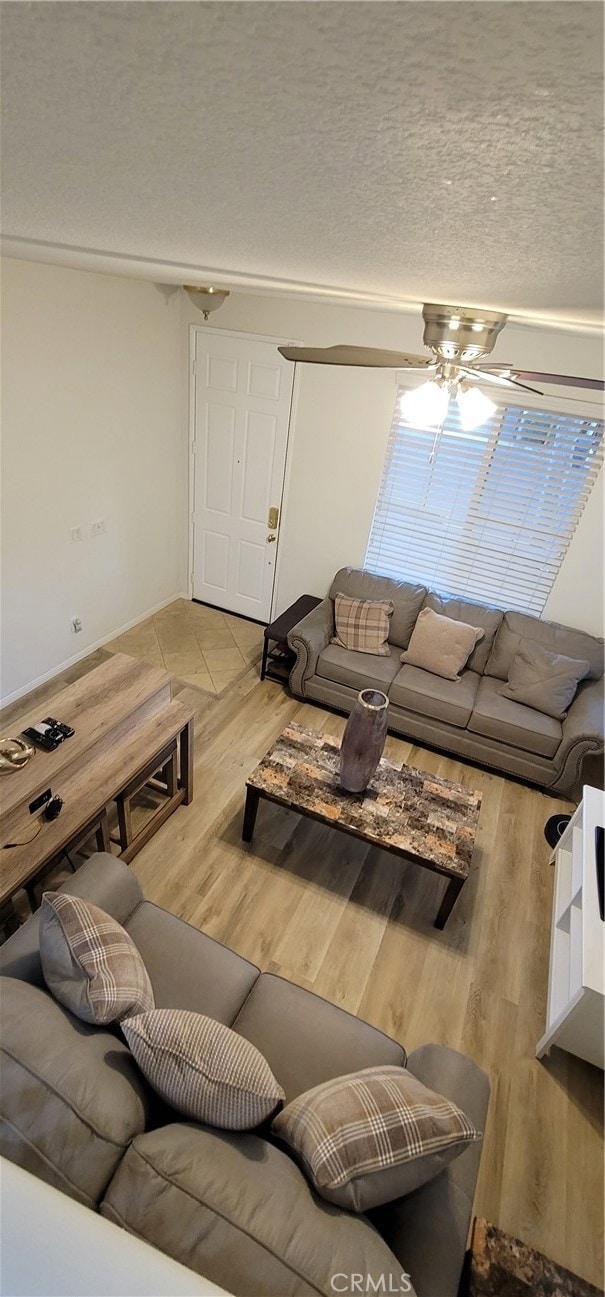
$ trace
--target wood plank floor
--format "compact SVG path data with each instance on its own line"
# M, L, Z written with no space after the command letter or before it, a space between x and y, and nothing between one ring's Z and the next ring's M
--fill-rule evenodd
M175 692L196 710L195 789L193 805L180 808L131 864L148 896L233 948L265 970L276 971L314 990L393 1035L409 1050L426 1041L438 1041L471 1054L490 1074L492 1091L475 1211L596 1285L602 1285L603 1160L603 1076L598 1070L558 1050L538 1064L533 1049L544 1029L553 877L542 827L550 814L571 807L521 785L391 737L384 754L483 791L484 799L472 872L443 933L432 926L444 884L437 876L271 804L261 801L253 845L240 842L245 778L290 719L340 735L345 719L291 698L280 685L258 679L258 667L253 667L218 698L176 681ZM70 672L72 678L103 658L102 650ZM36 693L41 699L60 687L56 680Z

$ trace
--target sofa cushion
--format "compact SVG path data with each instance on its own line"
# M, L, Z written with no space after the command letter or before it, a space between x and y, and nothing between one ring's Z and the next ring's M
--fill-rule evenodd
M417 667L406 664L401 668L388 691L389 701L396 705L421 715L432 716L462 728L466 726L471 714L481 677L475 671L465 670L457 680L449 680Z
M502 697L499 679L484 676L480 681L473 710L467 728L472 732L491 737L518 749L552 758L561 743L562 729L560 722L534 709Z
M406 649L419 612L427 592L426 587L419 584L402 581L398 581L363 570L346 567L337 572L329 591L329 597L334 600L338 592L356 598L375 600L389 600L393 603L394 609L390 622L389 641L401 649Z
M248 1130L257 1127L273 1113L284 1098L284 1094L259 1051L248 1041L224 1025L206 1016L179 1009L157 1009L122 1021L122 1029L132 1052L143 1074L163 1100L185 1116L223 1129Z
M323 1082L367 1066L382 1064L405 1065L406 1055L402 1047L374 1027L309 991L273 974L261 974L234 1024L234 1029L253 1043L262 1053L285 1092L287 1101Z
M186 1124L173 1124L139 1137L130 1147L110 1185L100 1210L102 1215L143 1238L178 1261L232 1293L255 1297L266 1297L269 1292L285 1297L333 1297L335 1290L330 1281L337 1273L340 1292L350 1292L345 1276L360 1275L374 1283L370 1291L400 1292L402 1267L371 1224L317 1198L291 1157L258 1136L244 1133L236 1136Z
M560 654L555 654L534 641L521 639L519 648L510 667L508 681L500 691L502 696L522 703L559 720L565 719L568 708L575 696L579 682L588 675L591 666L587 659L579 661Z
M388 645L388 656L381 657L362 654L345 649L331 642L319 655L316 670L317 675L351 687L360 691L369 687L378 688L387 693L400 668L399 649L392 645Z
M126 926L143 958L152 983L156 1007L188 1009L206 1015L230 1026L259 974L258 968L222 944L151 902L145 901L137 909Z
M436 613L429 608L423 608L419 615L407 650L401 654L401 661L419 667L449 680L457 680L474 647L484 634L483 629Z
M72 1016L44 990L15 978L2 978L0 1002L2 1023L1 1154L88 1206L97 1204L131 1140L144 1130L149 1109L146 1086L126 1045L113 1034L89 1025Z
M504 617L503 611L492 606L439 594L435 592L428 592L423 606L449 618L462 621L473 626L484 628L484 635L474 648L467 663L468 668L482 675L487 662L498 630Z
M485 669L485 675L507 681L512 662L517 652L522 638L535 641L554 653L564 655L577 660L588 660L590 664L589 679L599 679L603 674L603 640L583 632L517 612L506 612Z
M412 1192L442 1172L447 1165L482 1137L461 1109L436 1091L430 1089L404 1068L394 1067L369 1067L317 1087L291 1102L272 1122L272 1132L294 1150L314 1188L329 1201L355 1212L367 1211Z
M89 901L63 892L46 892L42 900L39 934L42 968L46 984L57 999L86 1023L105 1025L137 1013L143 1013L155 1007L152 987L143 961L131 936L113 917Z

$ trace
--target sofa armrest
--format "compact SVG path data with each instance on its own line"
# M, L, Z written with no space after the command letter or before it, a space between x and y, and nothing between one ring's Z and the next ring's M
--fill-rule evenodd
M562 725L562 738L554 759L554 767L557 773L549 790L560 792L573 800L581 794L582 783L587 781L583 777L582 768L585 760L592 759L592 765L598 764L605 750L604 731L604 681L600 680L588 680L581 685Z
M298 656L290 675L290 687L294 693L304 696L306 681L315 674L319 655L328 644L334 632L334 603L328 596L290 631L287 638L289 646Z
M574 798L579 794L583 782L582 767L587 758L602 758L605 748L604 732L605 728L604 683L602 679L588 681L582 684L562 726L562 740L554 760L557 773L552 789Z
M592 739L602 748L604 744L605 714L604 693L604 680L602 679L587 682L581 685L571 706L562 727L563 735L562 745L568 746L581 739Z
M482 1148L481 1142L476 1142L436 1177L405 1197L368 1213L370 1218L411 1278L417 1297L456 1297L459 1287ZM407 1069L428 1087L459 1105L478 1130L485 1131L490 1088L486 1074L472 1059L446 1046L426 1045L413 1050L407 1061Z
M62 884L59 890L89 901L108 913L123 925L144 898L137 877L123 861L110 853L96 853ZM36 911L0 948L0 974L15 977L40 986L44 985L39 949L39 911Z

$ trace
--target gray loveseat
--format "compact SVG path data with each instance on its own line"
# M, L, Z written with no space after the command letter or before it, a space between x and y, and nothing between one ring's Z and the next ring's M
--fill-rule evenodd
M389 698L389 728L396 733L535 783L552 793L574 797L584 781L602 785L603 733L603 639L531 616L431 592L421 585L396 581L348 566L337 572L326 598L291 631L287 639L297 658L290 676L290 688L297 696L349 712L360 688L380 688ZM533 639L551 651L591 662L590 676L582 682L563 722L499 695L521 638ZM408 645L419 612L424 607L483 628L485 633L473 651L458 682L445 679L400 661L400 654ZM339 593L362 599L387 599L393 601L388 658L350 651L329 642L334 634L334 598Z
M350 1276L361 1273L384 1285L363 1290L399 1292L402 1272L410 1273L418 1297L455 1297L460 1277L482 1145L474 1144L432 1182L368 1217L352 1215L315 1196L295 1162L269 1139L266 1132L234 1134L184 1121L153 1098L119 1033L81 1023L51 997L44 987L38 945L37 913L0 948L2 1031L2 1133L0 1153L232 1292L243 1297L293 1297L351 1291ZM152 982L157 1007L180 1007L204 1013L234 1028L261 1050L290 1099L322 1081L366 1066L405 1063L403 1047L377 1029L279 976L263 974L245 959L144 899L133 872L113 855L93 856L63 888L95 902L124 924L142 954ZM486 1076L472 1060L446 1047L426 1044L411 1053L406 1064L416 1077L459 1104L478 1128L484 1130L489 1090Z

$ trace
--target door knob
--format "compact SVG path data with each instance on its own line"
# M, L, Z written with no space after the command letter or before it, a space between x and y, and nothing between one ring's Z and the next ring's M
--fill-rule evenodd
M275 542L276 540L276 534L272 534L267 537L267 543Z

